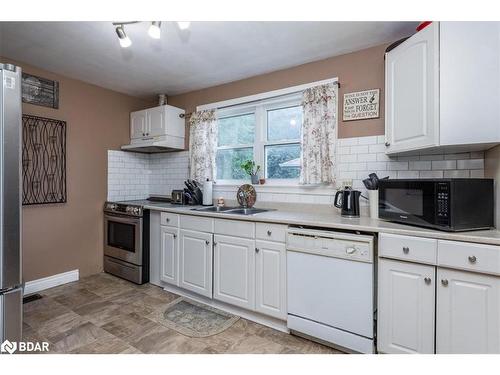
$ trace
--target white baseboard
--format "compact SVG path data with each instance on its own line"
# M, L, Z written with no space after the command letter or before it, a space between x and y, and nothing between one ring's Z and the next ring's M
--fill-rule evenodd
M79 280L79 269L74 270L62 273L39 279L31 281L25 283L24 290L24 295L28 295L47 289L64 284Z

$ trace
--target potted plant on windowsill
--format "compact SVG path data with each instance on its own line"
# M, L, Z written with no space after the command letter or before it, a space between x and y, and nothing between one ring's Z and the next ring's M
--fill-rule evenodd
M247 175L248 174L251 178L251 183L254 184L258 184L259 182L259 178L258 173L260 170L260 165L256 165L255 161L251 160L247 160L241 164L241 167Z

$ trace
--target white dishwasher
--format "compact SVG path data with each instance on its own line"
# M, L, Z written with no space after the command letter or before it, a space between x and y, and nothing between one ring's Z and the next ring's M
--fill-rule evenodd
M288 311L287 326L294 333L321 340L348 351L364 353L374 353L374 236L323 230L289 227L287 235L287 281Z

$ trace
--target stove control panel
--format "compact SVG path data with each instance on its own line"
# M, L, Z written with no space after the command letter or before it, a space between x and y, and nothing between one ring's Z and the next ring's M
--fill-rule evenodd
M142 206L138 205L120 203L112 202L106 202L104 206L104 211L106 212L120 214L129 216L133 216L142 217L143 215L143 210Z

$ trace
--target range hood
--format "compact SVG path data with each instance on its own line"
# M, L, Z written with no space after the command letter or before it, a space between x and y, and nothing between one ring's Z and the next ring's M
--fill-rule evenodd
M126 151L145 153L156 153L177 151L184 150L185 146L185 141L183 137L177 137L168 135L166 136L155 137L148 139L132 140L130 144L121 146L121 150Z

